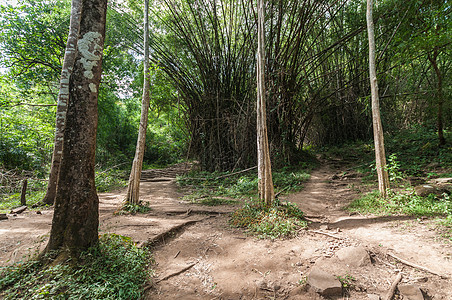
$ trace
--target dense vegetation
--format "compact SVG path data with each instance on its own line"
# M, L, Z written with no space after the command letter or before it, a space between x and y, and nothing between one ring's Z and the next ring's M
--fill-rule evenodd
M451 55L451 6L447 1L435 0L405 2L394 0L378 1L375 11L378 77L392 191L385 200L375 193L375 161L373 153L365 5L363 0L313 1L266 0L266 33L265 60L268 132L276 193L296 192L309 177L309 169L315 166L313 157L329 160L339 158L350 163L350 169L361 174L364 182L357 189L363 196L348 206L348 210L378 214L402 214L437 217L452 237L452 205L450 193L422 196L413 192L416 185L438 177L452 177L452 146ZM256 14L253 0L153 0L151 4L151 98L144 167L159 167L189 159L199 162L201 171L179 178L179 184L193 191L184 200L205 205L233 204L246 200L245 205L231 216L231 226L246 227L249 232L268 239L290 236L305 225L302 212L292 204L275 202L274 206L266 207L256 199L257 179L254 171L231 175L236 171L255 167L257 163L256 126ZM22 180L28 179L27 201L30 206L43 198L50 166L53 146L57 95L70 15L70 0L18 0L16 5L0 5L0 194L0 212L19 205ZM125 187L136 144L140 115L141 88L143 84L142 1L138 0L109 1L98 108L99 119L96 149L96 184L99 192ZM140 295L140 287L146 279L146 255L123 237L105 237L100 246L83 255L84 263L75 267L70 264L46 268L44 274L33 273L43 267L39 261L3 270L0 291L15 290L11 297L55 296L62 292L69 293L74 298L101 298L105 295ZM120 278L117 274L99 267L99 273L90 273L92 266L104 266L112 262L123 267L131 290L122 290L122 281L104 287L104 275ZM99 288L94 290L77 287L81 282ZM136 281L131 281L137 270L128 268L133 264L140 270ZM142 208L133 206L125 209L135 213ZM41 289L27 289L27 284Z

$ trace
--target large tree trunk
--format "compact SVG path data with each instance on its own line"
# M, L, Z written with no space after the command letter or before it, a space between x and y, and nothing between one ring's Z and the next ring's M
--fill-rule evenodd
M72 6L69 31L60 80L56 117L55 135L52 162L46 194L42 201L44 204L53 205L55 200L57 182L62 154L64 129L65 125L67 107L69 99L69 80L74 64L76 52L76 47L80 24L81 0L72 0Z
M378 85L376 73L375 58L375 50L374 27L372 14L373 0L367 0L367 23L369 46L369 66L370 80L372 99L372 111L373 127L377 173L378 177L379 191L382 196L386 198L386 192L389 187L389 179L386 167L386 159L385 154L383 130L381 121L379 104Z
M142 167L143 160L144 156L146 135L148 118L148 113L150 101L150 84L149 61L149 36L148 13L148 0L145 0L144 17L144 79L141 114L136 150L129 179L128 189L126 203L139 204L139 191Z
M98 243L98 198L95 186L95 157L97 122L97 106L98 92L101 76L101 69L105 30L107 0L83 0L79 36L77 44L77 53L73 73L70 79L69 88L71 101L69 103L67 112L62 159L55 201L55 207L50 236L45 252L61 250L65 254L76 258L80 252Z
M264 0L258 0L258 39L257 62L257 134L258 168L258 190L260 199L263 200L266 206L271 206L274 198L274 190L272 178L271 167L268 139L266 117L265 92L265 78L264 74L265 62L264 21Z
M434 70L437 77L437 101L438 105L437 118L437 128L439 141L439 145L442 146L446 144L446 142L443 131L443 118L442 114L443 108L443 103L442 80L442 75L437 62L438 51L436 48L433 52L433 54L428 54L428 58L432 65Z

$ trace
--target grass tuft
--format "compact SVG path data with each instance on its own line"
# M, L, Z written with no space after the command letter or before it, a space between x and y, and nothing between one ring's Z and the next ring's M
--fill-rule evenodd
M294 204L289 202L281 205L277 200L272 207L267 207L260 201L255 200L250 202L246 202L243 207L235 211L232 215L230 220L230 224L235 227L245 228L251 233L260 238L267 238L272 239L290 237L294 236L301 228L305 228L307 225L305 221L303 221L303 212Z

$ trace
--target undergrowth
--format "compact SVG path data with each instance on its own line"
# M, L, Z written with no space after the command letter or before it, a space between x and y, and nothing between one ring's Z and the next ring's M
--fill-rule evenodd
M307 224L303 219L303 212L294 204L289 202L282 204L276 199L271 207L265 206L261 201L255 200L245 202L244 206L233 213L230 220L230 224L235 227L245 228L250 233L260 238L268 238L272 239L290 237L294 236L301 228L305 228Z
M151 211L151 208L149 202L141 202L140 204L126 203L122 206L120 210L115 213L120 215L125 214L148 213L147 212Z
M365 174L362 178L362 183L357 189L362 193L361 197L355 200L348 206L348 210L366 214L370 213L380 215L403 215L436 217L436 222L439 226L438 230L452 240L452 203L451 196L446 193L440 196L432 194L425 197L417 195L414 190L415 185L423 184L432 179L442 177L452 177L452 146L451 142L452 138L451 132L445 131L447 143L444 147L438 147L438 138L435 130L422 127L414 127L409 129L400 131L394 134L385 134L385 144L388 155L387 160L387 167L391 187L394 191L389 191L386 199L380 197L378 191L368 192L369 188L374 188L377 182L374 157L373 142L358 142L353 144L330 148L323 155L332 158L338 158L358 166L353 168L356 172Z
M108 169L103 171L96 171L96 175L95 179L96 183L96 188L98 192L107 192L121 189L127 186L127 181L126 179L128 175L127 170L121 169Z
M353 201L346 209L350 211L366 214L370 213L380 215L401 215L424 216L433 216L437 217L437 223L444 228L440 229L447 238L452 239L452 200L451 196L445 193L440 197L431 194L426 197L422 197L416 194L410 187L400 192L389 191L387 199L380 196L378 191L374 191L363 195L359 198Z
M82 253L80 260L77 264L66 263L53 266L43 265L41 261L33 260L0 268L0 298L5 299L138 299L143 296L143 285L150 280L151 271L149 267L151 260L149 253L145 250L136 247L130 238L118 235L110 234L100 236L99 246Z
M211 196L207 196L202 193L198 192L195 192L191 194L183 197L184 200L190 203L194 204L198 204L208 206L229 205L237 204L238 202L237 200L224 198L215 197Z
M380 215L385 214L401 214L419 216L443 216L452 215L452 198L448 195L444 193L442 197L438 197L432 194L426 197L422 197L415 194L413 190L408 189L402 192L396 192L390 191L387 198L380 197L378 191L376 191L366 194L355 200L348 206L348 210L363 213L371 213Z
M27 206L30 207L36 204L40 204L45 195L47 187L47 180L38 178L36 174L24 171L20 172L16 170L7 171L0 168L0 213L9 213L10 210L21 205L20 199L23 180L27 179L28 182L26 194L26 198ZM123 169L111 168L102 171L98 170L95 176L97 192L107 192L120 189L127 185L127 171Z
M202 172L194 172L178 177L177 181L180 186L191 189L192 193L184 198L186 201L208 205L213 205L214 203L231 204L235 203L232 199L240 199L253 197L257 196L258 180L255 172L250 172L246 174L238 174L230 176L227 172L223 173L215 172L216 173ZM298 191L302 189L302 183L308 180L310 176L308 167L306 165L302 170L287 167L272 172L275 191L276 193L281 192L285 193ZM220 197L225 197L230 199L225 199Z

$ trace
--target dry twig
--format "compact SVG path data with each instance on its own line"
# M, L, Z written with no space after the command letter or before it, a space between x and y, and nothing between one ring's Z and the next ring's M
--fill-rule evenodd
M396 279L395 279L386 295L384 299L385 300L391 300L393 296L398 284L401 280L402 279L402 275L400 271L397 275Z

